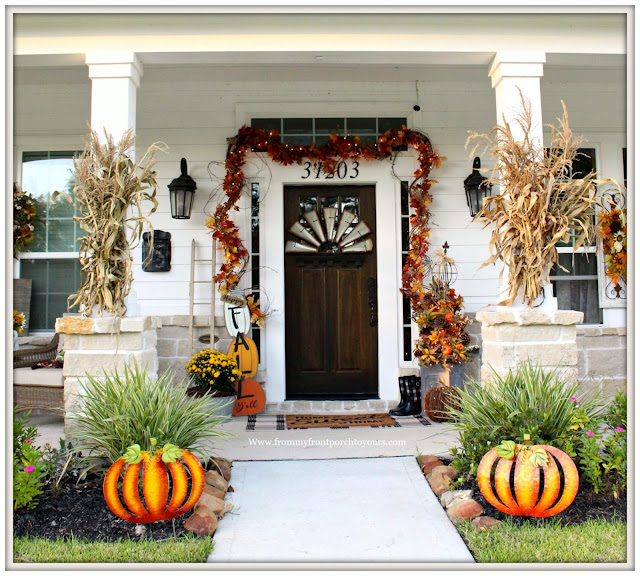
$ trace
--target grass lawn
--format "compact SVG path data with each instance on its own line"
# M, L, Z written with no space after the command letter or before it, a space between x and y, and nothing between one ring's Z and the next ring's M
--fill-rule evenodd
M555 525L537 526L533 523L528 523L518 526L507 520L501 526L482 532L474 530L468 522L458 525L459 532L478 563L623 563L627 561L626 545L627 541L627 524L622 522L613 522L590 520L584 523L565 526Z
M89 542L77 539L52 541L39 538L20 537L14 539L13 563L204 563L214 547L212 538L185 537L181 538L171 538L164 541L142 540L138 541L126 540L115 542Z

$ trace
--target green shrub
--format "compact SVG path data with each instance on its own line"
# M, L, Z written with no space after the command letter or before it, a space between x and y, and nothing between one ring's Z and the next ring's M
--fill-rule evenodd
M453 449L454 460L452 464L458 472L475 476L479 462L487 451L504 440L513 440L519 443L524 442L524 434L529 434L533 444L551 444L562 449L580 436L584 426L597 422L603 407L598 404L597 397L578 401L577 396L579 384L564 383L559 379L557 369L547 373L539 366L534 367L529 361L508 372L507 377L500 377L494 370L494 377L490 383L483 385L471 380L471 385L461 391L461 409L450 409L456 420L453 425L460 433L460 448ZM582 418L582 422L576 423L576 417Z
M627 396L622 391L618 391L613 401L609 406L604 419L608 426L613 430L618 427L627 429Z
M14 407L13 434L13 500L15 509L26 507L30 509L37 505L37 496L42 493L43 481L47 474L46 465L42 458L42 452L33 444L37 435L37 430L35 426L29 426L27 420L29 413L19 418Z
M69 418L76 427L73 433L75 451L81 451L89 466L111 464L125 453L128 447L137 444L144 450L151 451L153 437L159 446L170 443L182 449L198 452L205 458L205 441L226 436L217 426L226 419L218 414L219 407L211 406L207 398L187 397L183 386L172 385L173 373L165 372L155 382L147 375L147 371L134 364L133 368L125 365L123 377L115 370L112 375L106 373L101 380L88 376L89 384L85 386L82 410Z

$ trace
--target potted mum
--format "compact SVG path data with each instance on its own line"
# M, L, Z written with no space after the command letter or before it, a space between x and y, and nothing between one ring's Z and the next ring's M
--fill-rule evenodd
M212 402L220 406L220 415L231 416L235 399L237 384L241 374L235 359L221 352L211 349L205 349L195 354L187 364L186 368L189 375L191 384L187 389L186 393L190 396L208 396Z

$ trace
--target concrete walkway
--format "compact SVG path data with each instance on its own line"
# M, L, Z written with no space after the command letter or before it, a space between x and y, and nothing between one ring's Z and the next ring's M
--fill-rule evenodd
M220 523L214 537L216 544L208 562L233 564L233 568L255 567L255 563L268 563L270 568L285 563L347 563L350 568L359 567L359 563L382 562L388 568L397 563L402 569L414 564L453 568L459 562L464 569L473 558L425 480L416 461L417 454L449 455L449 449L457 443L457 434L449 424L390 428L353 427L348 429L246 430L246 416L232 419L221 427L229 436L211 445L211 453L234 461L231 484L235 490L226 497L236 506ZM64 433L63 420L45 412L35 412L30 419L38 428L37 444L51 443L55 448Z
M317 460L234 462L231 483L235 490L226 497L234 503L235 511L221 521L214 537L216 545L207 562L226 563L368 563L373 562L396 563L448 563L473 563L472 556L426 482L414 457L397 457Z

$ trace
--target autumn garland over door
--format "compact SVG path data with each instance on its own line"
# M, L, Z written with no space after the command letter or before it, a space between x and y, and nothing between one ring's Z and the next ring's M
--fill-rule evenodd
M238 202L246 185L243 169L247 154L251 152L264 152L275 162L285 165L300 164L305 159L322 163L322 170L328 174L334 174L341 160L378 160L391 158L395 152L405 146L415 149L418 153L418 168L414 173L415 178L409 185L410 205L413 212L410 217L410 234L408 254L403 268L401 293L410 299L414 316L429 307L426 301L427 292L424 282L427 266L427 253L429 248L431 187L435 181L429 178L431 171L439 167L443 158L434 150L428 137L423 133L403 127L386 131L379 136L375 144L361 142L358 137L343 137L332 134L326 144L320 147L283 144L277 131L243 126L235 137L229 138L225 164L226 174L222 185L228 199L218 205L214 214L207 219L206 224L212 231L212 235L224 249L225 260L214 280L219 286L219 292L223 295L237 286L249 263L249 254L240 237L238 228L229 217L230 211L239 211Z

